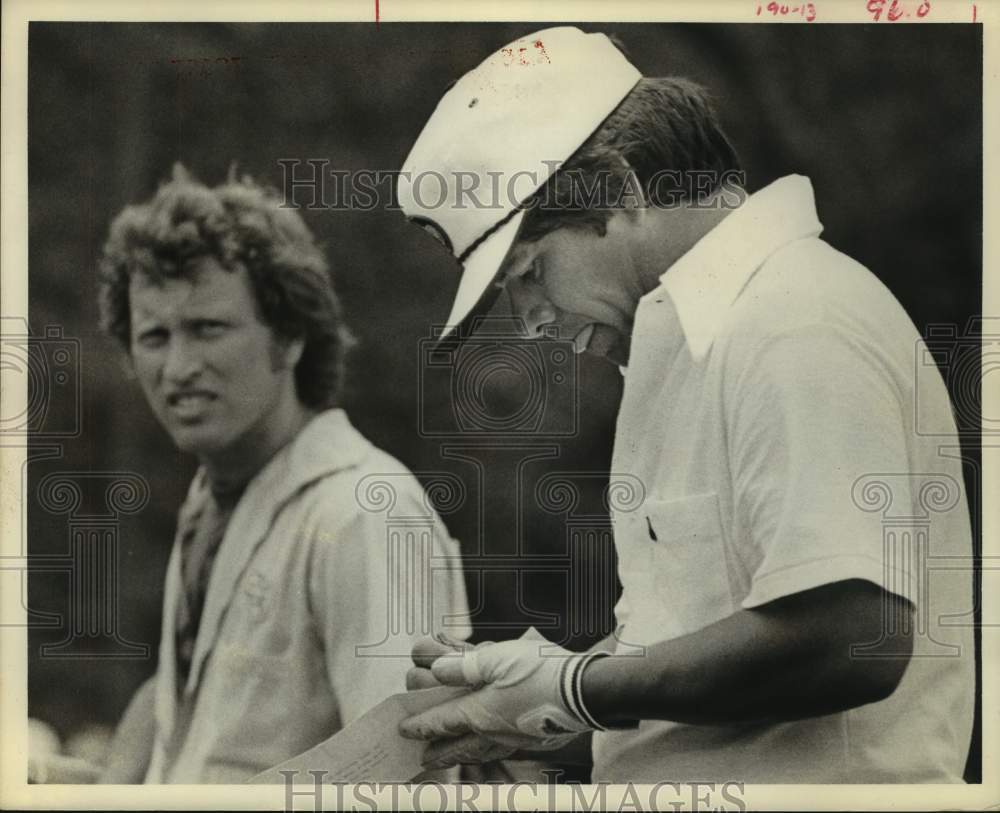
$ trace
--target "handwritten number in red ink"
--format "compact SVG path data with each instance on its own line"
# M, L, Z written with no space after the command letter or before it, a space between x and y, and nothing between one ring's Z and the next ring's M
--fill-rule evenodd
M872 15L875 22L879 22L885 11L885 19L889 22L896 22L902 19L909 19L914 16L920 20L928 15L931 9L931 0L924 0L914 8L913 4L914 0L867 0L867 11Z
M806 2L795 5L777 2L777 0L771 0L765 5L758 1L755 7L755 16L761 16L763 11L767 11L774 17L794 15L798 15L806 19L806 21L811 22L815 20L817 16L816 5L812 2ZM882 3L886 0L871 0L872 4Z

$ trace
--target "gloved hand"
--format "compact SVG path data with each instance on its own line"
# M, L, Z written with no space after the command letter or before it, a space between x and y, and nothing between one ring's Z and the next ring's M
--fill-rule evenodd
M429 743L424 753L423 762L427 769L447 768L457 764L481 764L504 759L516 751L515 747L500 744L478 734L466 734ZM414 664L428 664L428 666L416 665L406 674L406 687L408 691L439 687L441 683L433 674L429 665L440 656L473 648L472 644L451 639L443 635L436 635L430 638L423 638L413 649Z
M478 690L403 721L399 729L403 736L429 740L452 739L455 752L461 756L470 748L477 756L484 751L482 741L461 735L481 735L491 742L510 749L544 750L561 747L581 733L597 726L587 719L573 693L579 691L578 674L589 660L601 653L573 653L544 641L523 639L483 645L462 651L448 651L431 658L426 654L441 646L423 640L414 647L415 661L419 667L430 661L431 675L442 684L480 686ZM495 752L489 755L490 760L498 758Z

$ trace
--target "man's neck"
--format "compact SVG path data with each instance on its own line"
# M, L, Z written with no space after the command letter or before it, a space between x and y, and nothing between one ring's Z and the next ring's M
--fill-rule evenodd
M252 478L283 448L295 438L315 415L316 411L307 407L296 398L290 403L284 404L268 416L268 420L250 430L229 449L202 459L213 491L224 493L241 491Z
M642 229L643 237L638 248L640 256L638 265L642 287L646 293L658 287L663 274L727 216L736 208L728 204L721 191L694 207L690 203L677 208L648 208ZM730 191L729 201L734 193Z

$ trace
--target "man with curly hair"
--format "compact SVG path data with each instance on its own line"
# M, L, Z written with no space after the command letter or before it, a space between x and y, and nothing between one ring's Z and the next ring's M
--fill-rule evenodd
M411 473L360 435L337 404L344 376L344 355L351 342L323 255L300 215L249 179L208 188L179 167L149 202L125 208L112 223L101 264L101 309L104 328L121 343L155 416L179 448L196 456L201 464L182 507L166 580L159 662L155 676L136 693L119 727L105 782L240 782L309 748L403 687L412 635L438 629L443 617L467 612L460 570L440 564L459 561L457 548ZM394 555L383 514L364 510L357 495L363 479L375 475L394 488L395 508L410 516L425 518L434 531ZM436 559L430 589L419 590L432 559ZM389 594L413 586L395 607Z

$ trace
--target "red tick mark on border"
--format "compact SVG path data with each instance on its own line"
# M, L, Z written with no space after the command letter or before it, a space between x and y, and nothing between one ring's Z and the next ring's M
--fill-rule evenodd
M380 15L379 0L375 0L374 4L375 16L375 21L377 27L380 20Z

